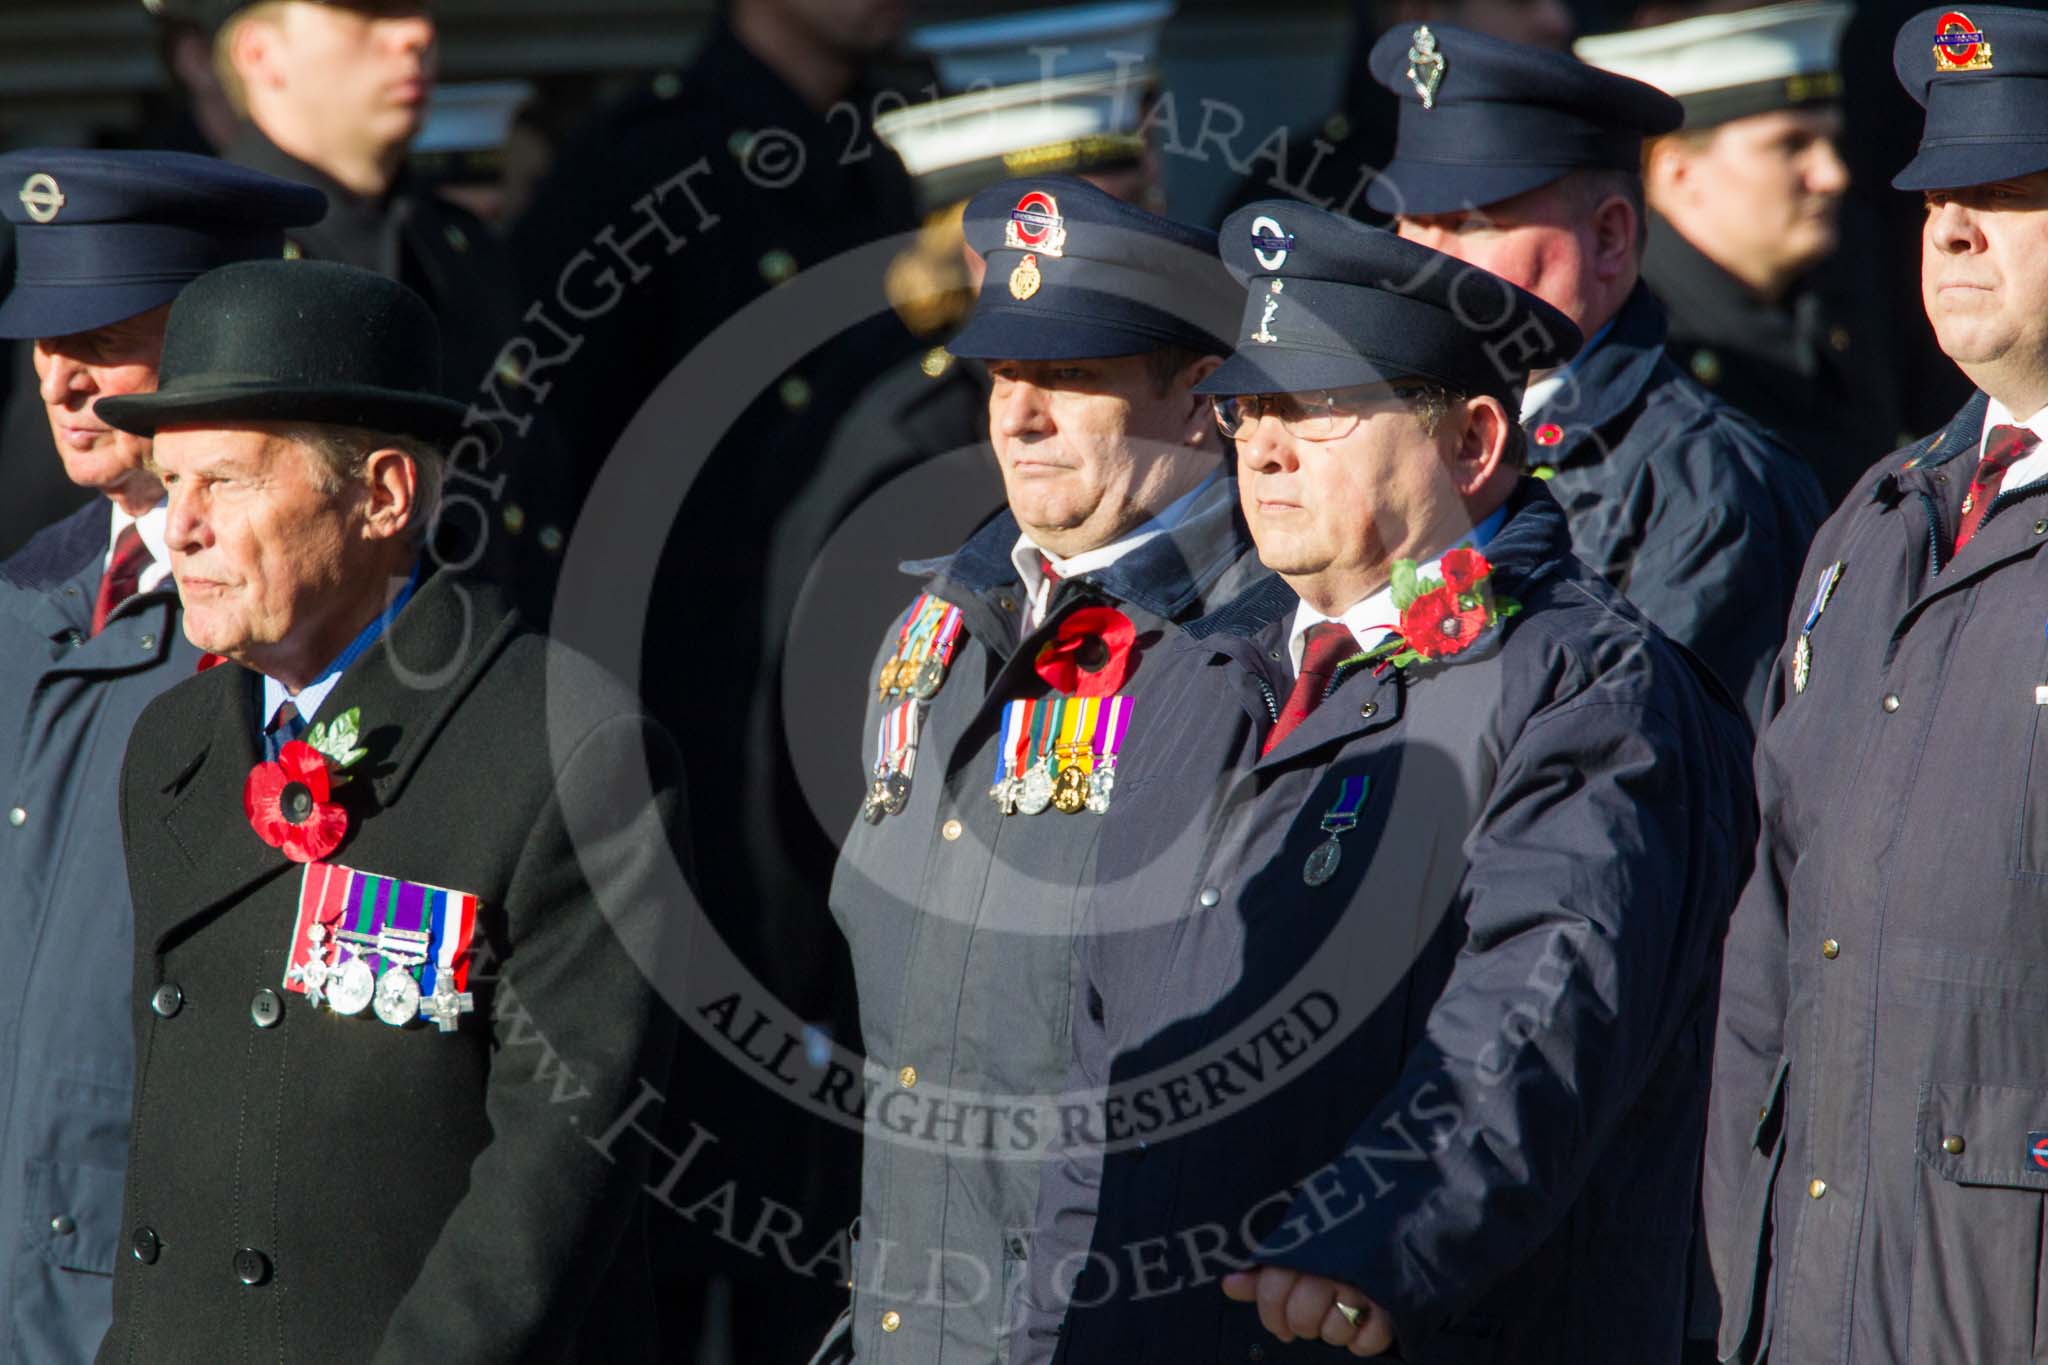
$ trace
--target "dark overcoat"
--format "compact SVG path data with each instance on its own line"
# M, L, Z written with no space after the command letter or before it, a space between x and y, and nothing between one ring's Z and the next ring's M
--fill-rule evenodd
M1564 516L1535 480L1523 481L1505 525L1486 546L1495 592L1523 609L1448 661L1381 673L1352 664L1301 727L1260 756L1290 679L1285 651L1298 599L1276 578L1202 623L1167 658L1094 866L1074 1018L1075 1093L1110 1091L1099 1122L1077 1126L1041 1189L1028 1328L1010 1358L1086 1365L1331 1359L1319 1341L1284 1345L1217 1285L1223 1272L1256 1258L1353 1283L1393 1313L1403 1359L1414 1362L1653 1365L1678 1359L1688 1285L1715 953L1755 829L1743 718L1710 677L1569 553ZM1341 858L1319 884L1311 854L1331 837L1346 781L1363 784L1354 828L1335 828Z
M985 1142L971 1120L942 1148L901 1140L925 1129L931 1109L921 1095L969 1092L1014 1102L1056 1089L1065 1075L1079 882L1102 823L1095 813L1004 814L990 797L1004 703L1049 692L1033 666L1038 651L1075 609L1112 604L1136 627L1136 666L1122 689L1136 718L1152 708L1153 665L1181 624L1235 595L1258 569L1237 508L1236 480L1218 475L1176 529L1137 547L1107 568L1060 583L1042 625L1023 631L1021 589L1010 556L1020 528L1005 510L951 556L910 566L929 593L962 609L965 630L944 685L927 705L909 806L875 825L855 818L833 882L832 910L851 948L866 1052L887 1083L868 1105L852 1334L861 1362L983 1364L999 1355L1025 1279L1041 1164L1018 1156L1010 1133ZM863 680L868 700L862 767L845 772L846 810L858 808L874 760L879 707L871 681ZM868 680L894 651L891 629ZM935 1123L946 1124L947 1101L937 1099Z
M1977 394L1942 431L1876 464L1817 537L1773 680L1756 762L1763 826L1754 870L1728 932L1704 1189L1709 1242L1723 1297L1722 1355L1743 1362L1990 1362L2038 1358L2048 1294L2041 1225L2048 1188L2048 1038L2040 1014L2048 981L2048 691L2048 478L1999 492L1978 534L1958 553L1951 549L1978 452L1988 400ZM1805 629L1821 576L1839 563L1839 579L1809 632Z
M315 720L359 708L365 757L339 795L351 827L329 862L480 897L474 1011L451 1033L315 1008L283 984L301 886L300 868L257 838L242 810L243 781L258 759L257 674L229 665L204 672L158 699L138 721L122 779L121 812L136 909L136 1101L113 1320L100 1360L521 1361L652 1359L639 1186L647 1150L637 1139L597 1144L647 1081L663 1085L674 1025L640 965L662 951L660 894L678 777L668 744L613 680L526 630L493 590L439 573L426 581L377 644L346 670ZM625 780L646 752L652 800Z
M90 623L111 535L109 504L96 496L92 505L42 532L0 569L0 829L0 1231L0 1360L53 1365L90 1360L109 1322L127 1150L133 1055L129 988L134 940L126 866L119 853L118 782L129 733L145 704L193 672L199 653L183 638L174 583L129 598L95 637Z
M1685 375L1666 353L1664 310L1640 283L1603 339L1529 422L1533 455L1570 522L1573 553L1625 594L1665 633L1700 656L1756 718L1807 545L1829 510L1810 468L1764 428Z

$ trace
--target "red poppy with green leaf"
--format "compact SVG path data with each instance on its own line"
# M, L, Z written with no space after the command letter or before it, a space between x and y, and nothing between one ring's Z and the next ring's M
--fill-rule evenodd
M330 722L312 726L304 741L292 740L281 746L277 760L257 764L246 777L242 804L256 836L294 862L307 863L323 859L339 846L348 831L348 812L332 798L335 789L349 781L343 771L366 755L357 744L360 718L358 709L352 709Z
M1519 603L1491 592L1492 567L1476 549L1460 548L1447 552L1437 564L1443 578L1421 577L1415 560L1396 560L1391 575L1392 601L1401 618L1391 640L1366 653L1366 659L1400 668L1419 661L1442 659L1468 650L1488 628L1520 611Z

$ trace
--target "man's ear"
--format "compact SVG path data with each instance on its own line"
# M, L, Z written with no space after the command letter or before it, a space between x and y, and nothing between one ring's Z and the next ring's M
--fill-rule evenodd
M1614 194L1606 197L1594 209L1591 220L1594 253L1591 264L1595 278L1607 284L1633 275L1636 271L1636 251L1640 224L1634 204L1625 195Z
M1187 394L1186 431L1185 443L1191 447L1203 447L1208 446L1209 436L1216 431L1211 402L1207 395L1194 393L1193 388L1221 366L1223 361L1221 356L1201 356L1188 365L1174 381Z
M417 505L419 472L413 457L398 449L386 447L372 452L365 461L364 537L371 540L390 539L404 534L412 524Z
M268 16L256 15L237 19L221 40L221 52L227 64L236 73L245 89L276 89L281 83L282 75L277 58L277 50L282 36L275 23Z
M1500 400L1490 394L1463 399L1464 419L1451 460L1450 470L1455 487L1461 496L1470 498L1489 484L1509 464L1514 420Z

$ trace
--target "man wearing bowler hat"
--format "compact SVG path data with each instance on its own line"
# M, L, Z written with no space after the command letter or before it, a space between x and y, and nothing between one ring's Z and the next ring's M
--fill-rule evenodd
M677 775L667 740L596 666L529 633L496 590L423 565L421 545L463 406L436 396L438 333L427 305L400 285L345 265L282 261L231 266L200 279L171 310L158 392L103 402L106 420L154 440L153 467L169 493L165 537L191 642L218 662L144 711L127 752L119 804L136 904L136 1116L106 1361L141 1352L224 1360L648 1360L649 1312L632 1150L600 1140L645 1079L662 1080L673 1030L646 973L660 969L662 911L680 891L668 839Z
M0 1360L64 1362L89 1359L107 1325L128 1134L132 1048L129 996L132 921L115 804L120 763L134 719L148 701L191 674L198 653L183 641L164 533L163 491L146 467L149 441L111 428L96 407L104 398L154 387L167 309L184 284L222 263L283 254L285 229L316 219L325 207L318 192L199 157L168 153L31 150L0 156L0 209L15 228L15 279L0 309L0 336L31 344L44 432L34 457L91 497L90 506L41 531L0 570L0 1002Z
M1247 206L1221 227L1223 260L1252 290L1235 353L1201 384L1236 449L1241 503L1268 576L1152 659L1148 709L1134 717L1095 863L1081 897L1072 1071L1061 1107L1062 1158L1044 1179L1033 1247L1030 1319L1010 1360L1087 1365L1335 1358L1330 1346L1430 1365L1673 1362L1680 1351L1712 997L1708 968L1754 829L1744 720L1698 665L1572 554L1563 510L1522 468L1516 410L1527 368L1556 367L1581 349L1573 323L1530 293L1386 232L1284 199Z
M1592 68L1568 55L1528 47L1448 25L1404 26L1383 34L1372 53L1372 72L1401 103L1396 153L1367 195L1407 237L1523 286L1567 314L1588 341L1566 364L1533 375L1518 413L1532 441L1532 464L1568 517L1575 554L1625 594L1671 637L1698 653L1755 716L1806 546L1827 510L1812 472L1779 441L1685 375L1665 351L1665 312L1640 279L1646 225L1640 165L1643 139L1672 132L1684 115L1678 101L1641 82Z
M2048 954L2048 649L2043 634L2048 581L2048 49L2048 13L1974 3L1968 10L1928 9L1905 22L1893 47L1896 75L1927 113L1918 153L1892 183L1923 198L1921 293L1938 342L1978 390L1941 432L1877 460L1816 538L1773 681L1756 759L1764 838L1727 938L1704 1182L1708 1236L1723 1302L1721 1358L1743 1362L1998 1361L2039 1355L2044 1278L2040 1225L2048 1177L2048 1041L2038 1008Z

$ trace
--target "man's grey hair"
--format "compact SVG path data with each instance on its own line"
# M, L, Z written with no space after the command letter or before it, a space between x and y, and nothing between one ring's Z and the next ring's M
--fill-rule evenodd
M423 541L433 523L445 478L446 454L438 445L415 436L340 425L306 424L286 428L281 434L309 451L314 480L322 492L330 495L363 478L369 456L380 450L393 449L411 458L416 469L415 504L407 529L414 540Z
M1410 412L1415 416L1426 436L1434 437L1454 404L1463 404L1465 397L1440 384L1425 382L1417 386L1407 401ZM1527 437L1514 412L1510 410L1508 414L1508 442L1504 460L1512 467L1521 470L1527 463Z

